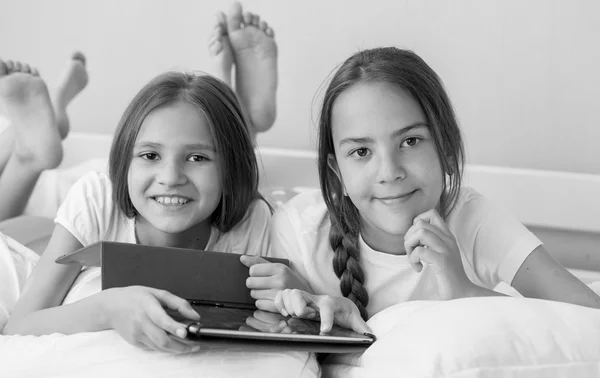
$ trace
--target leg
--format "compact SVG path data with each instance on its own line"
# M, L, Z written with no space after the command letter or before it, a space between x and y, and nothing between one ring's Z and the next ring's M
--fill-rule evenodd
M31 70L28 66L15 63L13 67L0 59L0 105L5 115L11 120L14 137L12 145L11 153L0 177L0 221L21 214L41 172L58 166L62 158L62 148L60 135L56 126L52 107L46 85L42 79L37 76L37 71Z
M253 128L253 134L266 131L273 125L276 115L277 63L277 46L274 40L273 30L264 21L260 21L258 16L247 12L243 13L240 3L233 3L226 16L228 37L232 47L235 63L235 88L241 102L247 111Z
M233 51L227 35L226 22L224 13L218 12L216 22L209 40L209 52L213 59L214 71L215 76L223 81L231 87L232 85L232 80L231 73L233 65Z
M68 105L79 92L84 89L88 82L88 75L86 69L86 63L85 56L79 52L75 52L68 61L66 66L59 80L59 84L54 97L54 111L59 132L62 140L66 137L70 128L69 121L66 113L66 109Z

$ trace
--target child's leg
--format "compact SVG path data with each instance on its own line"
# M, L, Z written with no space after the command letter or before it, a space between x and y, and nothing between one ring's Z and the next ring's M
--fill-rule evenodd
M264 21L260 21L259 16L247 12L243 12L240 3L234 3L229 10L226 17L228 35L233 51L235 63L235 90L241 102L247 111L255 133L267 131L274 124L276 113L277 65L277 46L275 42L273 30Z
M14 138L12 150L0 177L0 220L16 216L22 212L41 172L47 169L55 168L61 161L63 152L59 133L55 123L54 114L46 86L43 80L27 66L20 64L14 63L13 67L0 59L0 104L2 111L11 121L11 127L14 132Z
M59 80L59 84L54 96L54 111L59 132L61 139L65 138L69 131L69 121L66 112L66 107L79 92L84 89L88 82L88 74L86 68L86 63L85 56L79 52L75 52L67 62L66 66Z
M227 36L227 30L225 14L221 12L219 12L211 35L209 39L209 52L213 58L214 68L214 75L232 88L232 80L231 73L233 65L233 51L228 37Z

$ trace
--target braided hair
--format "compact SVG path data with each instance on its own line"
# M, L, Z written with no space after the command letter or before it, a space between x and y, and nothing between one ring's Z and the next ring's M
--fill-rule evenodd
M363 319L368 320L367 306L370 299L364 286L365 280L364 273L360 265L359 235L361 230L361 218L358 210L344 192L342 180L330 165L336 159L332 133L332 110L339 95L349 88L359 83L372 82L383 82L395 85L407 91L423 109L433 137L444 174L443 191L439 204L442 217L446 218L454 207L459 194L464 163L464 149L461 134L452 105L441 80L433 70L414 52L391 47L381 47L357 52L345 61L335 72L325 92L319 119L318 146L318 166L321 191L329 212L331 227L329 237L330 246L334 252L333 269L339 279L342 294L356 304Z

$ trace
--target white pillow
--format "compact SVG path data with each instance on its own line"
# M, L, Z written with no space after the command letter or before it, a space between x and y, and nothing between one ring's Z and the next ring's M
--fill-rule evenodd
M600 310L569 304L534 299L503 297L485 297L460 299L446 302L430 301L408 302L391 307L375 315L368 323L378 339L373 345L362 354L332 356L323 367L325 377L501 377L600 377Z

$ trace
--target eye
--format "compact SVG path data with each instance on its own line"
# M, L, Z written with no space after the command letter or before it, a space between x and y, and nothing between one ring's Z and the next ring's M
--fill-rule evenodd
M147 160L153 161L158 159L158 154L156 153L150 152L148 153L143 153L139 155L142 159Z
M353 155L360 158L363 158L369 155L370 152L369 149L365 148L359 148L354 150L350 153L351 157Z
M410 137L410 138L405 139L401 145L401 147L414 147L420 143L421 139L421 138L414 137Z
M197 162L201 162L211 160L205 156L201 155L191 155L188 159L188 161Z

